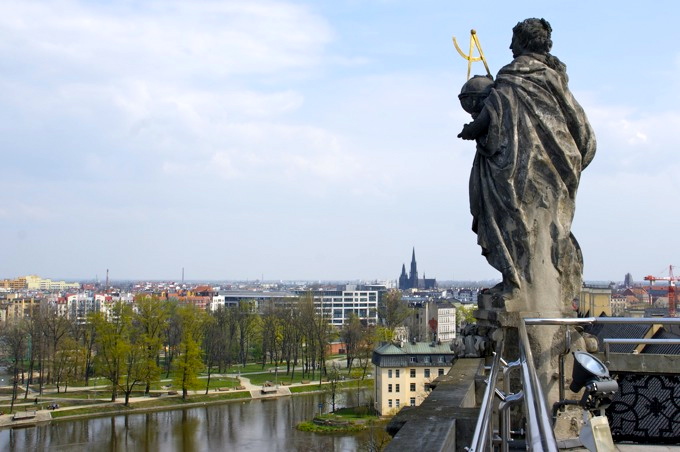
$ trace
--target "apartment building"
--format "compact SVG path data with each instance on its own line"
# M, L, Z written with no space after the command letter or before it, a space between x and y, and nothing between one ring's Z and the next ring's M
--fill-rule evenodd
M303 291L295 291L300 296L311 295L316 309L326 317L332 325L339 327L345 324L349 319L352 314L356 315L363 323L374 325L378 323L378 310L379 290L363 290L360 288L347 288L347 290L325 290Z
M404 406L419 406L429 393L429 383L439 376L447 374L451 368L455 355L450 349L448 344L443 344L423 342L402 342L398 343L390 343L380 346L374 350L372 360L375 372L375 409L382 415L394 414Z

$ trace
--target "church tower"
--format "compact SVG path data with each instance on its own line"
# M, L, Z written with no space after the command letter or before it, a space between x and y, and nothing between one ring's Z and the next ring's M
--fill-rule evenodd
M411 266L410 264L409 284L409 288L418 288L418 278L417 265L415 255L415 248L413 248Z
M408 279L405 268L405 264L402 264L402 269L401 274L399 277L398 283L398 287L400 290L404 290L408 289L409 280Z

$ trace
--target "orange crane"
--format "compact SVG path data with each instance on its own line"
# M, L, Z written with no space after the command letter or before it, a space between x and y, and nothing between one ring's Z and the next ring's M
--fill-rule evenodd
M660 277L649 275L644 277L644 280L650 281L650 284L653 285L654 281L660 280L669 282L668 289L668 299L669 317L675 317L676 311L676 300L675 281L680 281L680 277L675 277L673 274L673 267L671 264L668 271L669 275L668 277Z

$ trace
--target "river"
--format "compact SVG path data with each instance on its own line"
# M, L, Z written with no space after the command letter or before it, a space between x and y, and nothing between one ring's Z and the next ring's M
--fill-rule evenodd
M311 419L319 410L319 403L327 402L325 394L306 394L272 399L261 399L195 408L139 414L121 415L51 423L34 427L0 430L0 451L86 451L93 452L116 451L184 451L189 452L230 450L241 451L357 451L367 440L369 433L354 436L346 435L323 435L301 432L294 428L298 422ZM356 391L341 392L335 406L354 406L357 395ZM365 403L370 393L362 390L361 402ZM325 403L324 407L327 412L331 408Z

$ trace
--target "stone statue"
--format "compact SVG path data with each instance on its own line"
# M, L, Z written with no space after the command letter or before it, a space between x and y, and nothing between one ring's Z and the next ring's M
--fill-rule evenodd
M473 229L487 261L502 274L503 282L491 290L508 311L569 312L572 300L580 293L582 273L582 256L578 243L570 231L575 207L575 200L581 172L592 161L596 148L595 136L583 110L569 90L565 64L549 53L552 47L551 28L547 20L531 18L523 21L514 26L511 46L513 61L501 69L493 82L487 77L474 77L466 83L460 96L462 105L474 118L458 136L466 140L476 140L477 150L470 178L470 207L473 218Z

